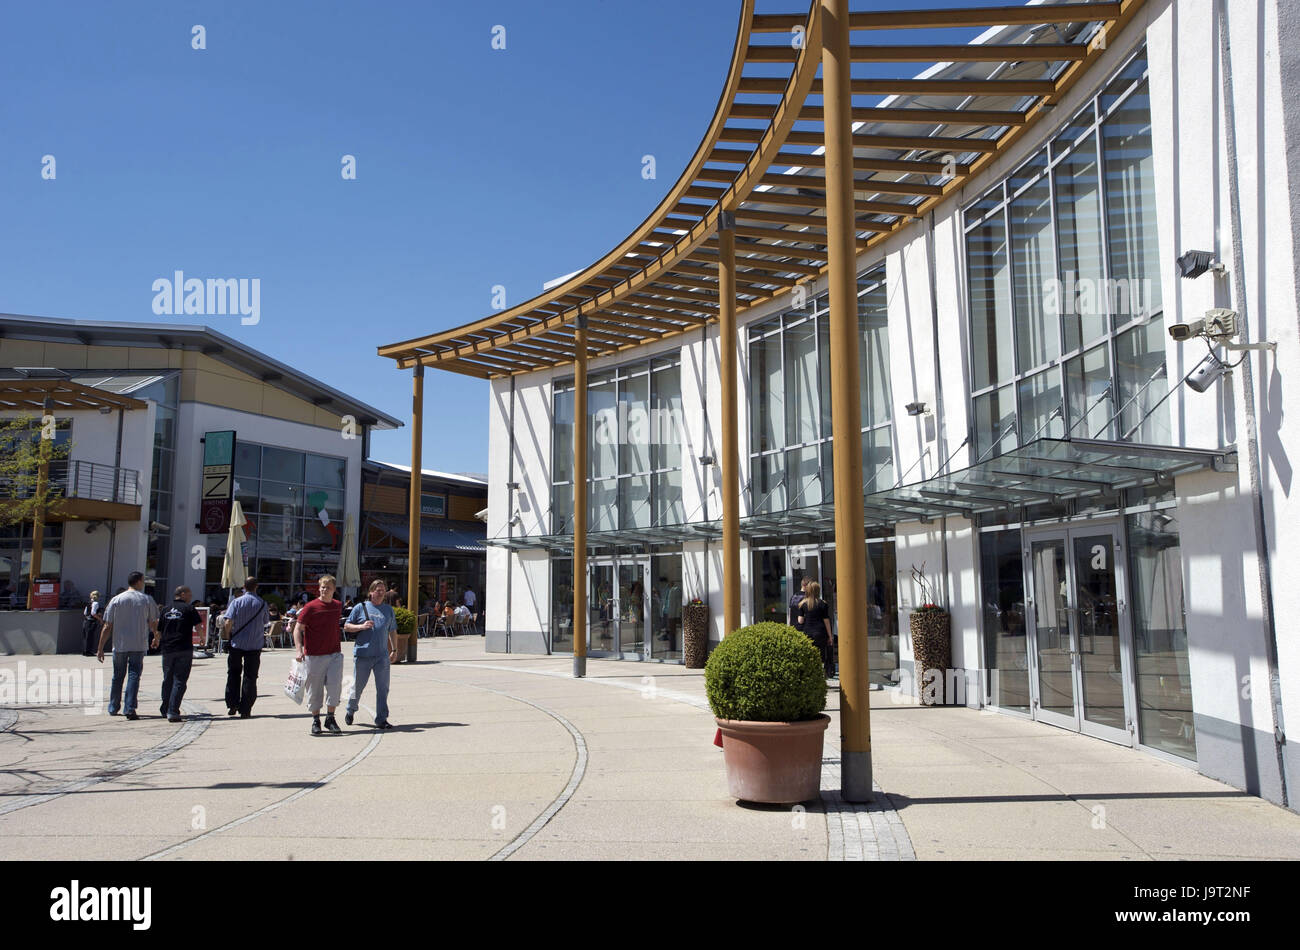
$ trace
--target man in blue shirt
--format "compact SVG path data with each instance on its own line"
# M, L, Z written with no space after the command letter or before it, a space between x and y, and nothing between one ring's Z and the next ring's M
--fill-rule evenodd
M257 677L259 672L261 651L265 644L265 628L269 620L268 606L256 593L258 585L256 578L248 577L244 585L245 593L230 602L221 620L229 623L230 637L228 656L228 672L225 694L228 715L233 716L238 712L242 718L249 718L257 695Z
M396 632L396 621L393 607L385 602L386 586L384 580L374 580L369 589L369 597L356 605L348 616L343 629L355 635L354 654L354 683L346 708L345 723L352 726L360 699L373 671L376 691L376 726L380 729L389 729L387 696L389 691L391 639Z

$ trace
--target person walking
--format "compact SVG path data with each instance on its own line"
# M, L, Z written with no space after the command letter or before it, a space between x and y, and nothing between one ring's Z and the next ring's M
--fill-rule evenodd
M806 596L809 580L806 576L801 579L798 590L790 599L788 606L788 623L800 632L805 633L802 617L800 615L800 606Z
M383 580L374 580L370 586L368 599L360 601L349 614L344 630L354 634L354 680L345 715L345 723L351 726L359 706L359 700L373 672L376 692L376 727L381 730L392 728L388 718L388 698L391 668L389 654L393 648L392 637L396 630L396 621L393 609L385 600L386 586Z
M814 581L809 581L806 586L804 599L799 604L799 613L800 627L818 648L822 658L826 679L835 678L835 669L833 639L831 628L829 605L821 599L821 585Z
M304 664L305 688L307 703L312 715L311 736L321 736L323 731L319 716L323 697L328 710L323 729L335 735L343 733L334 716L340 698L344 663L341 647L341 603L333 597L338 584L332 575L322 575L318 581L319 597L299 609L293 631L297 659Z
M471 622L477 633L477 597L474 591L467 585L463 597L464 603L468 610ZM484 629L484 637L486 631Z
M83 622L84 656L89 657L95 656L97 651L101 626L103 622L102 612L103 608L98 591L91 591L90 596L90 601L83 609Z
M152 646L158 646L158 606L144 591L144 574L134 570L127 576L128 587L111 600L105 610L103 627L100 633L97 658L100 663L105 662L104 650L109 638L115 635L113 650L113 674L108 707L109 716L116 715L122 707L122 692L124 679L126 689L124 715L129 720L138 720L137 705L139 684L142 672L144 654L150 643L149 633L153 633Z
M191 604L192 593L189 587L180 586L175 589L173 603L162 615L160 627L163 678L160 711L171 722L181 722L180 708L185 694L193 660L193 630L203 622L198 612Z
M220 619L228 625L231 631L228 650L228 670L225 693L228 716L233 716L238 712L241 718L249 719L257 696L257 679L260 668L261 651L265 643L265 628L268 621L268 605L257 595L258 583L256 577L248 577L244 584L244 593L231 601Z

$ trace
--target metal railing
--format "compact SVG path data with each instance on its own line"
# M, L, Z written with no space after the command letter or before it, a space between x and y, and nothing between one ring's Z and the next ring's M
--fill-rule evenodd
M138 470L122 468L102 463L66 459L52 461L49 465L49 482L51 495L136 505L141 504ZM17 497L29 497L34 487L34 479L29 475L24 475L22 487L17 492ZM0 478L0 493L12 493L14 478Z

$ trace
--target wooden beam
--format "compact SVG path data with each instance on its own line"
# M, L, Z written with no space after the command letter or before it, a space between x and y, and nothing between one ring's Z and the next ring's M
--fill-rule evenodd
M1071 62L1083 59L1087 52L1086 46L1079 44L1036 44L882 45L855 45L850 48L853 63L937 63L960 62ZM800 50L789 45L751 45L746 52L746 62L751 63L791 63L796 61Z
M1038 96L1051 95L1055 84L1049 80L986 80L982 79L946 80L919 78L900 78L896 79L855 79L852 83L852 94L856 96L919 95L952 95L992 97L1033 95ZM781 95L785 92L786 80L779 78L757 77L745 77L741 79L740 93ZM820 97L823 93L821 80L816 80L810 93Z

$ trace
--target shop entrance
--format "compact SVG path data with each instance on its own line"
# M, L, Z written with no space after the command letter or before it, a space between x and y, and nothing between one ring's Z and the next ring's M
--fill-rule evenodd
M1130 746L1134 744L1131 645L1128 612L1121 593L1127 589L1123 569L1125 562L1120 525L1090 523L1077 527L1024 532L1025 591L1030 638L1031 694L1035 718L1053 725Z
M647 584L650 577L649 558L644 556L592 560L589 567L588 597L589 601L588 648L590 655L628 659L643 659L651 653L647 641L647 611L648 607Z

